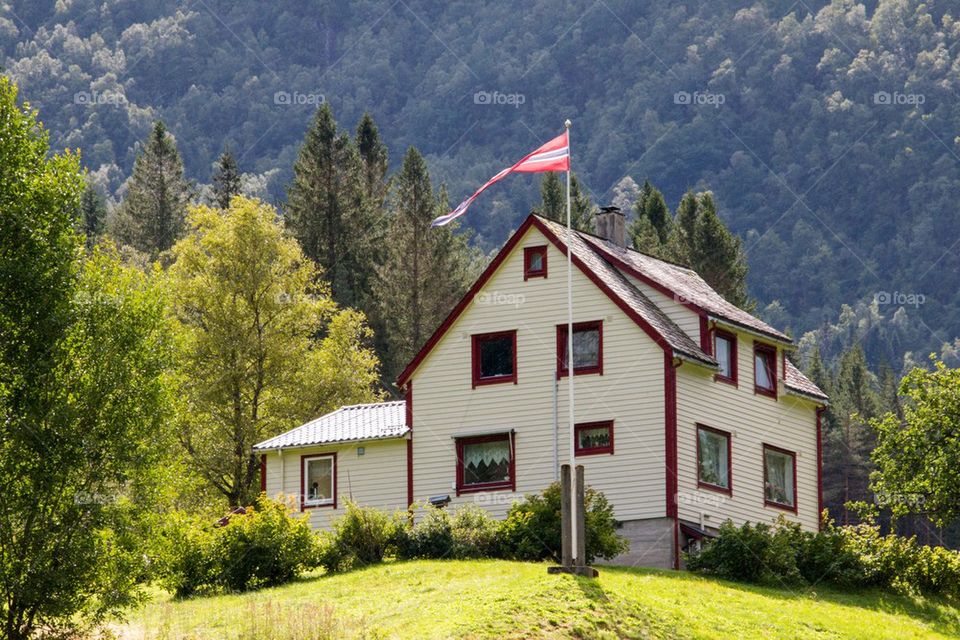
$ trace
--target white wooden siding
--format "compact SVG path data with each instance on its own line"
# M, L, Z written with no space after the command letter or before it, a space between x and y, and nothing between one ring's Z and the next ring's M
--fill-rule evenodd
M474 303L465 310L413 375L414 491L417 502L438 495L450 495L455 504L473 502L486 506L495 517L503 517L513 500L525 493L538 492L554 479L553 402L556 354L556 325L566 322L566 257L533 227L488 281ZM603 320L603 375L580 375L575 380L577 422L614 419L615 454L577 457L585 467L587 484L605 492L620 520L665 516L663 351L599 289L574 266L574 321ZM455 496L456 457L454 435L510 430L516 430L516 494L505 491ZM498 384L471 388L471 334L517 329L517 384ZM548 278L523 279L523 247L548 245ZM557 387L561 464L570 458L567 411L567 377Z
M738 387L714 381L712 372L686 363L678 368L678 508L681 519L699 522L715 528L728 518L738 525L746 521L769 522L781 514L811 530L817 527L819 518L817 510L816 404L784 393L782 361L779 351L776 360L778 375L778 399L754 394L753 336L737 331ZM732 496L697 487L696 422L732 433ZM763 464L763 443L796 452L798 513L764 505Z
M337 452L337 508L321 507L307 509L312 526L316 528L328 528L333 517L342 515L345 506L344 499L351 498L362 506L371 506L391 512L407 507L406 439L392 439L391 440L360 442L347 445L321 445L314 447L284 450L282 456L276 452L267 453L266 495L276 497L280 494L292 500L299 511L298 499L301 491L301 456ZM358 456L357 447L364 447L364 456Z

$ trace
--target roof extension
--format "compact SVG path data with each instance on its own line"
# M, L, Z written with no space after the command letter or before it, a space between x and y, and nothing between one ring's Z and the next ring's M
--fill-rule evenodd
M405 401L392 401L388 402L346 406L310 421L303 425L257 444L253 447L254 451L261 451L304 447L318 444L352 442L398 438L405 436L409 430L406 424Z

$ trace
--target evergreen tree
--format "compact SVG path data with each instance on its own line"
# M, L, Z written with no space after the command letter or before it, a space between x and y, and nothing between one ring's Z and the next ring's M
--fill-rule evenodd
M78 223L80 232L86 236L86 243L88 248L92 247L103 232L106 223L107 211L105 198L88 174L84 190L81 196L78 214Z
M241 177L237 163L230 150L225 150L220 156L215 167L212 179L215 205L222 209L229 208L231 197L241 194Z
M306 135L294 168L294 180L288 191L286 223L301 245L306 255L321 266L325 278L330 283L334 300L340 305L363 308L369 296L370 281L374 271L378 228L377 209L364 206L363 185L363 161L349 135L339 132L330 106L325 103L316 112L311 126Z
M655 228L647 217L641 216L636 219L631 225L629 231L632 244L636 250L656 257L666 257L664 249L661 243L660 238Z
M173 139L162 122L157 121L141 152L136 159L126 196L119 208L115 224L114 234L121 243L127 244L154 257L170 248L182 234L188 201L191 196L191 187L185 179L182 161Z
M541 203L534 208L534 213L564 225L567 219L567 206L564 179L559 172L546 172L540 181ZM571 174L570 187L571 211L571 226L576 229L584 231L593 231L593 206L587 194L581 189L580 184L575 174Z
M712 197L709 192L701 195L698 199L698 212L694 226L693 240L689 245L690 266L709 284L729 302L751 312L755 304L748 296L746 288L747 265L740 238L729 231L718 216Z
M677 208L675 218L666 245L665 251L670 259L682 264L690 265L692 256L692 246L698 211L698 198L692 191L688 191L682 198Z
M465 235L456 233L456 223L433 229L429 225L436 216L449 211L444 188L438 197L434 195L425 160L413 146L406 153L400 170L394 179L394 191L390 205L390 219L386 240L386 261L380 268L375 292L386 331L385 338L389 347L384 369L385 379L392 381L412 358L469 286L473 273L471 254Z
M634 206L638 219L645 218L649 221L657 233L661 244L666 243L670 234L673 220L662 193L652 185L649 181L645 181L638 199Z
M388 191L388 182L386 178L388 167L388 149L381 139L376 125L369 113L364 114L356 130L355 141L363 167L363 190L365 198L377 207L382 207Z

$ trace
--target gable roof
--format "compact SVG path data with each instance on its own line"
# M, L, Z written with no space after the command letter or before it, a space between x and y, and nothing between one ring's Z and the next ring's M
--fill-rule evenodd
M810 380L788 359L784 359L785 373L785 387L791 392L820 402L826 404L828 400L828 396L815 384Z
M352 441L363 441L405 437L409 429L406 424L405 401L394 401L389 402L345 406L308 422L301 426L254 445L253 450L260 451L302 447L319 444Z
M635 286L615 268L605 256L593 248L585 239L585 234L573 231L570 244L573 263L662 348L680 358L694 361L713 367L717 366L716 360L708 354L669 318ZM550 240L561 252L566 253L567 228L532 213L511 236L480 276L398 377L397 386L403 387L417 368L512 251L530 227L534 226Z
M578 232L583 239L620 269L692 308L780 342L792 344L791 338L729 302L718 293L695 271L648 255L629 248L622 247L594 235Z

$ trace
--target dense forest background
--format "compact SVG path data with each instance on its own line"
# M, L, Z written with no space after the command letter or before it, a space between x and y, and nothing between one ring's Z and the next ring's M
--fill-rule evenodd
M632 0L566 0L525 4L422 0L268 3L244 1L8 0L0 6L0 68L19 84L23 97L41 110L55 148L78 147L95 180L115 202L121 200L139 145L160 118L178 141L188 176L202 189L221 150L231 149L244 173L245 190L282 206L298 150L318 102L328 102L345 128L352 128L368 110L377 122L395 170L409 144L423 152L432 175L457 203L491 175L561 130L563 119L573 119L574 168L594 203L605 204L624 190L624 177L655 182L673 209L686 189L712 190L723 220L742 237L750 268L749 289L765 319L820 347L829 362L858 342L873 366L887 363L899 373L936 350L952 366L960 365L960 212L960 116L957 6L940 0L790 1L637 2ZM485 252L499 245L538 200L536 179L518 176L491 189L464 220Z

